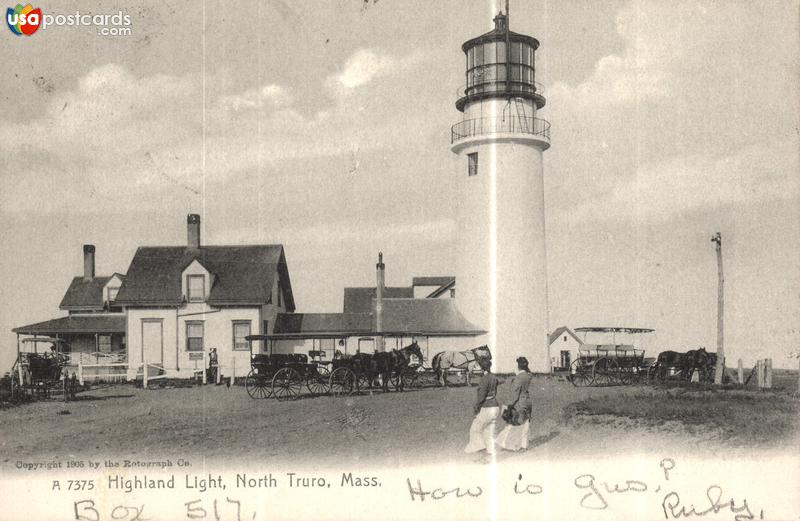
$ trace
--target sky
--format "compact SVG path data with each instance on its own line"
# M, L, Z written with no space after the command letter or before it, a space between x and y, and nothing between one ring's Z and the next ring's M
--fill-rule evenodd
M129 14L131 35L100 36L96 27L48 26L28 38L0 28L4 71L1 76L0 181L0 367L10 366L16 346L11 328L64 315L57 307L72 277L82 273L82 244L96 244L97 274L125 273L137 246L185 244L187 213L201 213L204 244L284 244L298 312L341 312L343 287L373 285L377 251L384 251L387 285L408 285L412 276L453 274L457 201L454 178L461 172L449 147L449 128L462 117L454 105L464 81L463 41L492 29L492 17L503 7L499 1L273 0L230 3L165 0L161 2L52 2L35 4L45 13ZM544 156L550 328L610 325L656 328L651 350L716 347L717 268L712 233L722 233L725 277L725 337L728 360L773 357L776 367L796 367L800 341L800 139L798 1L511 1L511 29L538 38L536 81L544 85L548 105L537 115L551 122L552 145Z

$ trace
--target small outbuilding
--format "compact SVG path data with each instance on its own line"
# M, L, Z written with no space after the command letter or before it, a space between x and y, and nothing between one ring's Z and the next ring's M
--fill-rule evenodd
M553 371L565 371L569 369L571 363L577 358L579 349L583 343L570 327L563 326L558 328L549 334L549 349Z

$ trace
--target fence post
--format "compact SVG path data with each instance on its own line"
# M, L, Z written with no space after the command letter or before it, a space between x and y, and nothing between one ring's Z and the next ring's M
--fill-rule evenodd
M765 387L771 390L772 386L772 359L768 357L765 361Z
M757 388L760 389L764 386L764 381L763 360L759 359L756 363Z
M80 385L82 386L84 385L83 370L83 366L82 361L83 360L79 359L78 366L78 380Z
M143 357L142 363L143 371L143 388L147 390L148 384L148 366L146 360L147 359Z
M737 372L737 380L739 385L741 385L744 383L743 368L743 363L742 358L738 359Z

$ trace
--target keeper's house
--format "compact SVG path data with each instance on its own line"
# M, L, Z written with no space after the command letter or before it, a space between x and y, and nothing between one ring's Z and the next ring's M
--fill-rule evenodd
M245 337L259 334L268 341L254 341L253 352L321 354L330 361L337 351L348 354L400 347L416 340L431 354L444 349L466 349L474 347L472 337L484 333L463 318L454 305L455 278L451 277L415 277L411 286L399 288L383 287L383 263L379 261L376 287L345 288L343 313L297 314L283 245L221 246L200 245L200 215L188 215L186 246L147 246L138 248L125 275L94 276L94 246L84 246L84 275L73 279L60 306L69 316L13 329L19 335L57 337L61 351L69 353L73 364L118 364L112 371L133 380L146 363L168 377L190 378L208 365L210 349L216 349L222 374L229 376L245 376L250 370L250 346Z

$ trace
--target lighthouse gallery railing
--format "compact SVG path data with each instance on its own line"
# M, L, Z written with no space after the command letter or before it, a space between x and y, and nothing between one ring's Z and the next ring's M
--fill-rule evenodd
M550 137L550 123L543 119L531 117L508 116L504 117L487 117L470 119L461 121L451 127L451 144L466 138L483 135L501 133L519 133L542 136L549 141Z

